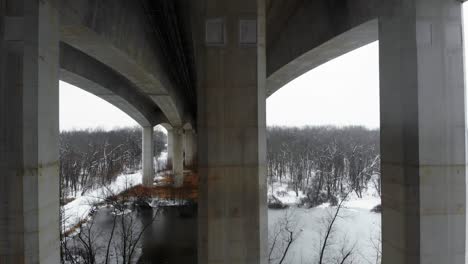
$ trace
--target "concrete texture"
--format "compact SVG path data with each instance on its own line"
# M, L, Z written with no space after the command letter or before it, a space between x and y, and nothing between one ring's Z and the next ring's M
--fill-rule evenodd
M199 200L199 263L207 264L224 263L267 264L267 255L266 177L265 152L266 143L265 102L265 13L263 1L242 0L221 1L197 1L198 21L194 22L198 49L197 66L201 83L198 93L198 146L200 185ZM204 29L205 19L224 18L227 44L219 46L209 46L204 44ZM257 45L239 45L239 19L258 19L258 30Z
M183 184L183 166L184 158L183 160L184 144L184 138L183 129L180 127L175 127L167 131L171 135L167 138L171 138L170 143L172 144L168 144L169 152L171 153L167 156L171 157L172 170L174 177L174 187L181 187Z
M358 48L377 40L378 38L378 23L377 18L366 22L343 33L336 36L322 44L307 51L292 61L279 68L268 76L266 90L267 98L289 82L309 71L327 62Z
M58 0L27 0L23 1L7 0L0 3L0 20L6 24L0 23L0 187L0 263L41 263L54 264L60 262L59 239L59 193L58 150L59 116L58 98L59 66L59 43Z
M147 186L149 187L153 185L154 173L154 150L153 135L154 135L152 126L142 127L142 169L143 185Z
M60 4L60 17L61 23L60 28L62 41L99 61L106 65L127 79L142 92L157 104L172 125L181 125L183 120L192 119L192 113L186 113L184 94L170 81L168 74L170 65L164 65L161 59L164 55L159 43L155 41L153 29L147 20L147 15L140 4L123 0L102 1L84 0L80 1L70 0L62 0Z
M371 0L316 0L312 1L298 0L279 1L277 0L267 0L267 74L268 78L274 73L285 65L292 63L297 58L316 48L338 36L360 25L377 18L378 4L383 1ZM273 91L267 90L267 95L271 95Z
M129 81L104 64L74 48L64 43L60 43L60 79L91 93L109 102L127 114L143 127L156 125L168 121L161 109L147 96L141 92Z
M174 146L173 138L172 127L170 128L166 128L167 132L167 152L168 150L166 165L167 163L168 168L171 168L172 170L173 152L173 144Z
M120 108L143 126L143 172L146 185L153 174L151 137L153 125L163 123L168 130L168 163L175 174L175 186L180 186L183 180L184 147L186 165L190 167L197 158L200 177L198 259L200 264L229 263L267 264L267 254L265 98L297 76L338 56L375 40L380 38L381 114L381 136L383 195L383 264L444 263L451 264L466 263L466 178L465 99L462 54L461 2L453 0L319 0L315 1L293 0L218 0L180 1L189 11L183 21L171 22L182 27L187 39L193 39L197 78L197 111L190 110L194 102L187 103L187 95L169 78L172 65L163 62L164 53L146 19L147 14L135 1L115 0L41 0L2 0L0 4L0 172L0 263L59 263L58 218L58 104L59 48L60 55L61 78L99 96ZM225 44L205 45L205 19L220 19L224 22ZM258 19L257 44L241 44L239 36L239 20ZM197 133L182 124L196 124Z
M465 95L464 86L461 3L457 1L436 0L432 1L420 0L411 0L405 1L389 0L383 1L379 23L380 56L381 138L382 170L382 200L383 264L443 263L448 264L459 264L466 263L466 184Z
M184 166L187 168L192 169L196 169L197 151L197 139L195 131L193 129L187 128L189 129L184 129Z

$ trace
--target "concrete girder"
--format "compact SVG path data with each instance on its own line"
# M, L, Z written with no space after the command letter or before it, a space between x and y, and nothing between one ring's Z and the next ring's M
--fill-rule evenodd
M378 0L328 0L306 1L302 0L280 1L268 0L267 5L267 98L283 85L303 73L329 60L377 39L377 28L376 23ZM358 33L359 37L352 38ZM319 55L316 59L312 57ZM358 42L353 43L354 39Z
M109 102L130 116L143 127L154 126L162 122L167 122L165 115L154 102L141 92L130 82L105 65L91 57L72 47L62 42L60 48L60 68L61 66L60 76L61 80L76 86L97 96Z
M377 18L364 23L345 32L314 48L306 52L280 68L268 76L266 87L267 98L285 85L303 74L325 63L351 51L378 40L378 23Z
M185 118L192 119L193 113L187 113L188 109L184 104L184 96L169 79L168 70L169 65L165 65L162 60L163 54L153 36L153 30L146 21L146 15L140 5L132 1L97 1L85 0L79 1L66 0L60 1L61 41L83 52L111 68L134 84L138 89L149 97L158 105L172 125L180 126Z

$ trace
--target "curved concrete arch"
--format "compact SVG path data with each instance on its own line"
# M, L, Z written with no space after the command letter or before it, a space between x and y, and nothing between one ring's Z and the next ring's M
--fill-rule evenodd
M162 126L165 130L166 128L166 131L172 130L173 128L174 127L170 124L166 122L161 122L163 123L156 124Z
M60 43L60 79L91 93L107 101L127 114L143 127L153 126L162 122L168 122L163 113L154 102L145 95L140 92L127 80L103 64L87 55L64 43Z
M277 70L267 78L266 89L267 98L270 96L283 86L305 73L331 60L363 46L378 40L378 23L377 19L373 19L349 30L337 36L317 47L310 50Z
M178 126L182 124L182 120L188 115L183 93L177 89L170 80L167 69L171 65L165 65L161 59L163 55L158 43L154 38L153 30L145 19L147 15L141 7L133 2L124 0L102 1L85 0L81 1L69 0L60 1L61 41L75 48L106 65L133 83L138 90L146 95L157 104L172 125Z

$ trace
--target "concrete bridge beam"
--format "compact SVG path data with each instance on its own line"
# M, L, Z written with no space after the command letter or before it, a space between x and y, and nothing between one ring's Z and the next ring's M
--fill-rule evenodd
M151 125L146 127L142 127L142 169L143 185L149 187L153 186L154 172L154 159L153 128Z
M379 23L380 57L381 139L382 169L382 200L383 264L437 263L456 264L465 263L466 249L465 245L466 231L466 145L465 103L461 3L457 1L436 0L432 1L420 0L388 0L381 3Z
M33 0L18 1L14 0L2 1L0 12L0 88L0 238L0 263L32 263L55 264L60 262L59 221L59 159L58 144L59 122L59 49L58 1L54 0L37 1Z

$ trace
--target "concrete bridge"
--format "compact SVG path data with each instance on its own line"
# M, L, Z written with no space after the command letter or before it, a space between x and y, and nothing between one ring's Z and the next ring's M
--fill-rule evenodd
M457 0L178 0L138 1L116 0L0 0L0 263L59 263L58 86L59 80L67 81L108 101L130 115L143 127L143 167L145 183L149 183L153 174L151 164L151 131L155 125L162 124L169 129L170 160L180 184L183 167L183 152L190 166L198 166L200 177L199 222L199 263L267 263L267 251L265 99L292 79L338 56L378 39L380 56L381 140L383 192L382 200L383 264L441 263L461 264L466 262L466 129L461 1Z

